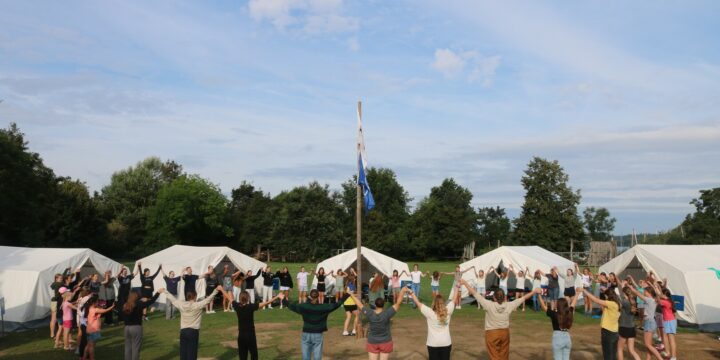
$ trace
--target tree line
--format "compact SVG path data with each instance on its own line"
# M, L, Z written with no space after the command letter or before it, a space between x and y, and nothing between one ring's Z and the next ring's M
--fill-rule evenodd
M290 189L273 196L243 180L226 198L218 186L198 175L185 173L181 165L173 161L150 157L131 167L115 172L106 186L92 194L82 181L57 175L44 164L40 155L31 151L23 134L14 123L6 129L0 129L0 245L46 247L89 247L117 259L141 257L174 244L211 246L224 245L252 255L259 247L287 260L318 260L329 256L334 249L354 247L355 241L355 214L356 198L355 177L348 178L338 190L331 190L329 185L313 182ZM395 172L386 168L369 168L367 177L375 197L376 208L363 216L363 245L400 259L458 259L467 244L474 242L478 253L498 245L538 245L556 252L569 251L572 242L576 251L584 249L588 240L609 241L616 221L605 208L587 208L579 215L580 191L569 186L569 178L558 162L536 157L529 162L521 181L526 193L519 217L511 221L502 207L473 208L473 193L451 178L444 179L411 209L413 199L398 181ZM683 235L669 236L664 241L672 243L717 243L720 238L720 188L701 191L700 197L691 202L698 208L677 228Z

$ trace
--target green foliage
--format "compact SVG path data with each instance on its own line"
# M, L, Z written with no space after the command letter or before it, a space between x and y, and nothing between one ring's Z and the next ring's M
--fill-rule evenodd
M275 252L302 259L313 260L329 256L332 250L341 247L342 227L337 215L341 208L338 198L331 195L327 185L323 186L316 182L312 182L308 185L296 187L289 191L283 192L276 196L274 200L278 208L273 226L271 246Z
M102 188L100 196L101 208L106 219L109 224L108 231L111 241L138 255L144 253L143 245L147 235L147 225L148 209L154 204L160 190L164 186L180 176L182 172L182 167L171 160L163 163L158 157L149 157L132 167L113 173L110 184Z
M598 208L592 207L588 207L583 211L584 223L589 241L611 241L616 219L611 217L609 211L603 207Z
M687 215L681 226L670 233L668 237L668 242L676 244L716 244L720 243L720 187L711 189L700 191L700 197L692 200L690 203L695 206L695 213Z
M197 245L209 246L216 245L223 245L233 232L231 227L227 226L227 218L228 202L217 186L196 175L181 175L170 183L160 188L155 203L147 209L147 234L145 245L147 251L158 250L174 244Z
M99 215L98 207L95 199L91 198L86 185L78 180L62 179L58 185L58 191L52 207L55 215L53 220L48 224L47 237L51 239L54 246L65 247L89 247L101 252L111 253L117 249L112 242L103 241L106 234L105 223Z
M511 232L511 222L505 213L505 209L498 207L483 207L478 209L478 218L479 238L477 246L479 249L496 247L498 244L503 245L507 245Z
M367 178L374 195L376 206L372 211L363 214L362 227L363 245L375 249L383 249L384 254L401 257L406 255L408 248L408 238L405 226L409 217L409 195L397 180L396 175L391 169L383 168L368 168L367 173ZM340 215L342 220L344 232L343 247L353 247L356 240L356 204L357 196L356 178L354 177L342 184L342 191L341 195L342 211Z
M519 245L538 245L552 251L558 252L569 251L571 240L575 240L576 244L580 245L583 234L582 224L577 213L577 207L581 198L579 190L575 192L568 184L568 176L558 162L536 157L529 163L521 182L526 192L525 199L520 216L515 221L514 242Z
M452 257L458 258L462 253L464 246L479 239L479 234L477 226L477 216L471 204L473 196L469 190L456 183L454 179L450 178L444 180L441 185L432 188L429 197L420 202L410 221L409 228L411 235L411 245L417 257L443 258Z
M229 202L230 223L234 231L234 245L241 251L252 254L258 245L268 245L271 239L275 212L276 208L275 203L271 197L247 182L242 182L238 188L232 190L230 204Z

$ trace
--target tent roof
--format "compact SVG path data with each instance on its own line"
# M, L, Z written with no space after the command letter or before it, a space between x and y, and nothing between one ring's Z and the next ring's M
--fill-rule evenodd
M537 269L547 272L551 267L557 266L560 271L573 267L574 263L567 259L538 246L503 246L468 261L460 265L462 269L475 265L478 270L486 270L490 266L496 266L501 260L506 265L513 264L517 271L524 270L527 266L531 272ZM484 266L479 269L478 266Z
M387 276L391 276L393 270L410 272L407 263L406 263L365 247L361 247L361 255L374 267ZM316 272L321 266L325 268L326 273L339 268L347 269L349 267L356 261L357 257L356 248L345 252L324 260L318 264L317 263ZM404 275L400 278L410 278Z
M642 254L645 256L651 256L683 272L698 271L707 271L707 267L720 265L720 245L636 245L618 257L601 266L601 270L612 264L616 259L621 260L621 256L629 257L628 262L638 254Z
M72 258L78 255L88 252L94 252L93 250L85 248L30 248L22 247L0 246L0 267L4 270L27 271L39 271L50 268L59 263L67 262Z

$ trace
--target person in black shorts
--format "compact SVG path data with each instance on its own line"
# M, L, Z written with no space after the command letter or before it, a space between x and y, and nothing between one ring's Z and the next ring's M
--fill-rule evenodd
M212 265L210 265L207 272L203 276L206 282L206 297L211 295L215 290L219 282L218 277ZM206 313L210 314L211 313L216 313L213 309L214 305L214 299L207 303Z
M247 291L242 291L239 297L239 301L234 301L232 294L224 289L219 291L221 291L225 299L231 303L232 307L236 313L238 321L238 351L240 360L246 360L249 354L252 360L258 360L258 353L256 336L254 322L254 312L278 299L283 300L282 292L268 301L257 304L250 302L250 297Z
M315 275L316 275L317 281L317 290L319 294L318 302L323 305L325 299L326 283L325 285L326 276L325 271L323 267L320 267Z
M623 359L622 355L627 344L628 351L633 359L641 359L635 348L636 330L634 320L634 316L637 311L637 306L635 297L632 293L626 281L622 281L622 289L620 299L621 308L620 308L619 331L619 338L617 347L618 351L618 358Z
M147 268L143 270L140 262L138 262L138 270L141 271L140 276L142 286L141 289L141 299L146 299L145 301L152 298L154 290L154 279L159 273L163 265L160 265L154 274L150 276L150 269ZM147 314L147 308L143 309L144 320L148 321Z
M191 267L186 267L183 271L182 278L184 285L184 291L182 295L185 296L189 294L197 295L196 288L196 283L199 278L198 274L193 276Z

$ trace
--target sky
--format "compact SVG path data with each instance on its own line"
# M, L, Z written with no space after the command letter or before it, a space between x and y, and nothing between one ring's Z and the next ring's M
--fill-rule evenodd
M588 206L605 207L617 218L616 233L663 231L676 226L693 209L689 202L700 190L719 186L720 156L720 2L593 1L589 2L372 0L252 0L200 2L168 1L0 1L0 126L17 123L36 152L60 175L80 178L95 192L109 183L111 174L151 155L180 162L187 172L200 174L228 192L245 180L272 194L316 180L336 189L355 172L356 102L361 99L368 165L391 168L416 203L449 176L474 192L474 206L501 206L517 217L525 195L519 180L533 156L559 161L569 175L569 184L583 194L579 211Z

